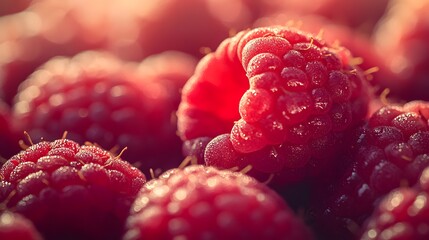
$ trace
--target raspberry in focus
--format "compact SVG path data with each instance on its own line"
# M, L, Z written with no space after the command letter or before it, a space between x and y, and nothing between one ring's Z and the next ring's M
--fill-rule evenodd
M124 223L129 211L130 206L146 179L143 173L129 163L94 145L82 145L67 139L60 139L51 142L45 141L34 144L9 159L0 169L0 206L5 210L20 214L31 220L44 239L117 239L122 235Z
M185 142L207 137L214 138L206 147L204 157L206 164L222 168L238 167L252 165L254 171L269 174L275 174L297 169L303 174L297 174L294 180L317 175L333 160L336 153L334 149L342 137L343 132L362 121L367 115L368 103L372 93L360 69L352 65L350 52L341 46L331 46L317 37L293 28L278 26L272 26L243 31L221 43L216 52L206 55L199 63L194 74L184 86L178 112L178 128L180 136Z

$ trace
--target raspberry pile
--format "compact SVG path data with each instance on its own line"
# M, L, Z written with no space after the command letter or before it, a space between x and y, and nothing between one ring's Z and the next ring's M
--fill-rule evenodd
M120 0L77 1L73 0L16 0L0 2L0 239L100 239L121 240L170 239L259 239L326 240L425 239L429 237L428 187L429 175L429 47L428 0L366 0L356 1L326 0L303 1L297 0L162 0L158 1Z

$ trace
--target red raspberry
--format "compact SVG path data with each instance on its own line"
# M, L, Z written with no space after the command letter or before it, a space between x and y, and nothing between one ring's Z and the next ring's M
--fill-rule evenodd
M427 199L429 196L428 191L420 191L412 188L404 187L403 188L395 189L382 199L380 205L379 203L373 215L370 217L369 222L364 228L365 229L360 239L362 240L401 239L405 240L410 239L417 239L421 240L428 239L429 235L427 228L429 215L427 203Z
M194 67L194 60L188 56L176 54L166 54L165 58L171 58L171 69L175 69L173 59L188 68L181 71L171 72L165 71L159 75L144 73L138 70L135 63L125 62L110 55L99 52L84 52L72 58L61 57L52 59L44 65L22 84L13 107L14 129L18 132L26 131L35 139L53 140L61 136L64 131L68 131L68 137L81 144L88 141L98 144L106 149L127 147L123 157L131 162L139 162L142 169L161 168L165 170L178 165L182 161L181 144L180 138L176 135L176 124L172 116L176 110L180 100L179 86L193 73L188 70ZM147 64L141 63L141 70L147 69L144 65L163 67L162 63L152 63L148 59ZM169 146L169 151L165 151L165 145Z
M42 240L40 234L34 226L32 222L27 219L22 215L11 212L6 211L0 214L0 238L5 240L9 239L18 240Z
M132 211L127 221L127 232L124 239L173 239L177 238L198 239L312 239L311 233L300 219L296 216L276 193L265 185L242 173L216 169L200 165L194 165L181 169L172 169L164 173L158 178L147 182L141 190L132 207Z
M204 157L207 164L223 168L252 165L254 170L268 174L292 171L299 171L297 178L317 175L333 159L335 147L343 132L356 124L367 115L369 92L360 70L349 64L350 58L349 52L341 47L334 48L310 34L291 28L277 26L275 27L263 27L241 32L234 37L225 40L214 53L209 54L200 61L195 73L185 85L182 94L182 100L178 112L178 125L179 133L183 140L190 141L203 137L215 138L207 146Z
M428 124L429 112L429 103L416 101L408 103L401 107L397 106L387 106L374 113L364 126L358 128L354 134L355 140L347 144L350 149L349 154L340 159L345 168L337 167L334 176L333 183L327 186L319 185L320 191L312 197L317 201L312 208L315 213L315 225L327 239L344 239L351 238L374 209L374 203L393 189L405 185L413 185L418 179L422 170L429 165L429 128Z
M124 222L132 202L146 180L144 174L127 162L96 146L82 146L68 139L61 139L50 142L41 142L33 145L8 160L0 170L0 204L4 210L12 211L23 215L32 221L45 239L117 239L121 236Z
M427 43L429 40L429 25L427 18L429 11L429 1L414 0L410 1L392 0L386 13L379 23L374 35L375 43L379 50L385 57L388 66L392 71L398 75L397 79L384 79L383 84L390 88L391 96L406 100L429 100L429 81L427 80L429 65L429 47Z
M393 190L380 201L371 217L366 221L360 240L403 239L405 240L410 239L423 240L429 238L429 207L427 199L429 198L429 190L428 186L429 180L429 168L426 168L421 175L420 181L415 187L403 187Z

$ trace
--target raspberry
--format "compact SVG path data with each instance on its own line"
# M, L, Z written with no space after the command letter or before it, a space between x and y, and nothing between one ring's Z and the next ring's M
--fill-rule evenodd
M158 178L147 182L141 190L132 207L132 211L127 221L127 232L124 239L171 239L175 238L198 239L312 239L312 235L304 224L289 208L281 198L271 189L245 174L223 170L218 170L214 168L201 165L192 165L182 169L178 168L167 171Z
M400 106L385 106L373 114L365 124L357 129L347 144L349 149L348 154L340 158L342 167L336 167L338 174L334 175L333 182L327 186L320 185L320 192L314 195L312 199L318 199L312 208L315 216L315 226L321 231L321 235L329 239L350 238L357 233L358 228L373 211L375 202L395 188L406 185L412 186L418 179L422 170L429 165L429 128L428 124L429 110L429 103L416 101Z
M429 82L427 78L429 66L429 48L426 43L429 39L429 24L426 19L429 12L429 3L426 1L413 0L409 1L392 0L390 3L388 10L384 16L380 21L374 34L375 44L380 52L386 56L387 67L397 74L397 79L384 79L383 84L390 88L390 96L408 101L415 100L429 100L429 94L427 90L429 87Z
M255 171L271 174L284 171L300 169L301 174L298 178L318 175L334 156L334 145L338 143L343 132L355 125L366 116L370 94L360 70L349 64L350 58L349 52L344 48L330 46L313 35L291 28L276 26L257 28L240 32L235 36L224 41L214 53L209 54L200 61L194 74L185 85L182 94L182 100L178 110L178 128L181 138L185 141L193 141L204 136L214 138L205 151L205 162L220 168L251 165ZM225 160L218 158L220 151L231 152ZM199 152L196 150L187 150L187 152Z
M365 227L365 231L362 235L360 239L364 240L375 239L427 239L429 235L427 230L429 213L427 210L427 205L428 191L420 191L410 188L402 187L391 192L381 200L381 202L376 209L374 214L370 217L369 222Z
M0 238L3 239L26 240L41 240L42 238L39 233L34 226L33 223L21 215L12 212L4 211L0 216Z
M132 202L146 180L143 173L120 158L94 145L80 145L68 139L60 139L52 142L45 141L32 145L25 150L10 158L0 169L0 183L1 187L0 202L3 209L21 214L32 221L45 239L116 239L121 236L124 222Z
M161 63L153 63L149 60L141 64L138 71L135 63L123 61L107 53L88 51L79 54L72 58L58 57L49 61L22 83L13 107L14 128L17 133L26 131L35 139L53 140L61 136L64 131L68 131L68 137L81 144L88 141L98 144L106 149L127 147L123 157L131 162L139 162L141 169L158 168L168 169L179 164L182 159L180 138L176 134L176 124L172 117L178 106L180 97L179 88L192 72L188 70L172 72L167 71L151 74L145 71L144 65L162 67ZM194 68L194 60L188 56L170 53L164 57L170 59L171 63L170 69L174 69L174 60L189 68ZM165 145L169 146L169 151L165 151ZM143 158L141 152L145 153Z
M426 168L422 174L419 183L412 187L403 187L393 190L383 198L377 206L373 214L367 221L363 229L362 234L360 239L364 240L387 239L428 239L429 235L428 227L429 223L429 211L427 199L429 198L429 189L427 184L429 181L429 168Z

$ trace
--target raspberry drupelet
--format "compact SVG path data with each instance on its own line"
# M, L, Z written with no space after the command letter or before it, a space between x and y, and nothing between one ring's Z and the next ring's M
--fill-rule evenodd
M178 128L180 136L185 142L185 153L201 153L204 147L204 160L206 164L222 168L243 167L251 165L253 174L274 174L283 176L277 178L284 182L296 181L303 178L316 176L328 166L336 154L336 148L341 141L343 132L363 120L366 116L371 93L361 70L351 64L351 54L347 49L337 46L330 46L321 39L308 33L292 28L280 26L273 26L245 30L222 42L216 51L207 55L200 61L194 74L184 86L178 112ZM192 144L202 139L213 138L206 144Z
M121 235L130 206L146 179L143 173L129 163L94 145L82 145L67 139L60 139L50 142L44 141L32 145L9 159L0 169L0 202L1 210L5 210L20 214L32 221L44 239L118 239Z

